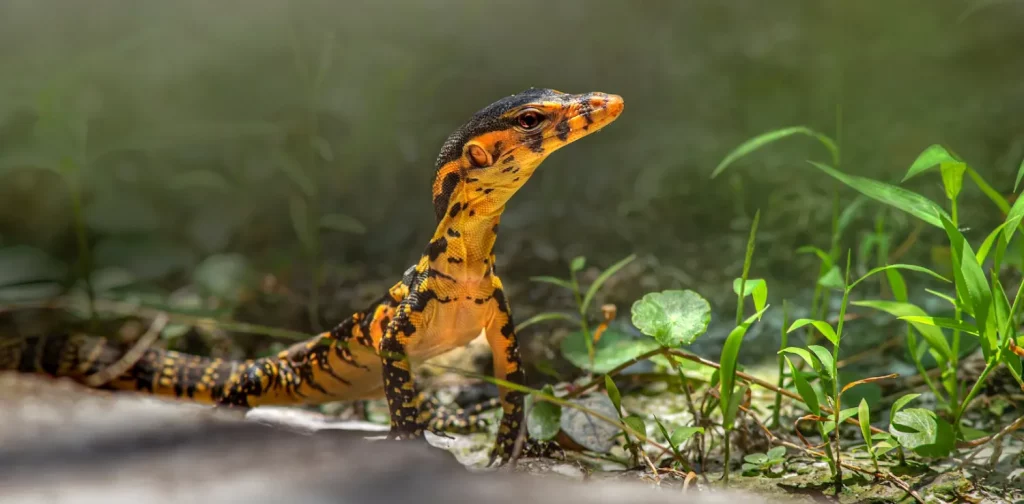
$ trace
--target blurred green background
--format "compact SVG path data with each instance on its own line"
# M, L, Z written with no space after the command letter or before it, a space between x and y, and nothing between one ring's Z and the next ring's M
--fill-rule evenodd
M570 92L603 91L623 95L627 109L614 126L552 156L512 202L502 223L497 260L520 320L542 309L571 308L571 298L528 281L530 275L564 275L571 257L587 255L590 275L633 252L639 256L601 295L624 312L644 291L690 287L706 296L729 323L732 279L739 275L750 220L758 208L762 213L752 276L768 278L772 301L809 298L818 271L814 257L793 253L800 245L828 246L834 196L844 207L856 197L803 161L829 159L822 146L803 138L776 144L712 180L709 173L732 148L753 135L783 126L806 125L839 139L843 171L897 183L917 154L931 143L947 143L1006 195L1024 152L1024 3L939 0L876 1L487 1L89 1L3 0L0 11L0 303L35 301L80 287L86 270L99 296L305 332L328 327L379 294L418 256L434 228L429 192L436 152L448 134L480 107L533 85ZM842 243L856 252L882 215L892 249L916 232L917 222L871 202L859 207ZM973 185L964 189L960 219L972 240L1002 218ZM922 228L907 253L929 265L942 231ZM938 177L918 177L907 186L931 197L943 194Z

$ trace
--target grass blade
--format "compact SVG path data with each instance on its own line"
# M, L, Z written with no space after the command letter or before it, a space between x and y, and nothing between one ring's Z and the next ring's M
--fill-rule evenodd
M975 318L978 329L985 330L992 299L991 292L985 275L974 253L969 244L953 223L947 217L942 217L942 222L945 228L951 244L950 250L953 259L957 290L961 299L969 301L973 309L972 314Z
M817 416L821 412L816 393L806 380L795 367L789 358L785 357L787 363L796 388L799 394L810 411Z
M959 330L963 332L975 335L979 335L979 328L975 325L964 322L958 321L956 319L939 317L909 315L898 317L898 318L905 321L933 326Z
M919 194L905 189L872 179L846 174L826 165L812 161L807 161L812 165L848 186L871 198L899 209L912 215L936 227L942 227L942 221L936 216L949 216L939 205Z
M861 300L850 302L856 306L862 306L886 312L910 323L919 331L926 342L940 354L945 359L950 361L953 357L951 347L940 329L936 325L909 319L904 317L928 317L927 313L919 307L911 303L881 300Z
M582 302L581 308L581 312L585 313L595 295L602 285L612 276L632 261L636 259L636 254L631 254L608 268L601 273L590 286L587 291Z
M850 285L851 289L862 281L877 273L893 269L901 269L925 273L945 282L949 283L950 280L939 274L927 268L921 266L910 264L893 264L880 267L876 267L868 272Z
M1024 176L1024 159L1022 159L1016 176L1014 188L1014 192L1016 192L1021 181Z
M828 323L823 321L803 318L795 321L793 323L787 331L788 333L805 326L809 324L812 325L834 345L838 345L838 338L836 332Z
M572 283L566 280L555 277L549 276L534 276L529 278L531 281L551 284L564 288L568 290L573 290L573 287Z
M798 134L806 135L815 138L829 150L834 164L838 158L838 149L833 140L827 136L803 126L795 126L776 130L764 133L748 140L729 153L712 172L711 178L715 178L729 166L737 160L769 144L787 137Z
M527 327L537 323L552 320L564 320L578 325L579 320L572 315L566 313L556 312L545 312L533 316L517 325L515 329L518 332Z
M948 162L961 162L951 155L945 148L938 144L934 144L925 149L914 161L901 181L901 183L935 166Z
M1004 237L1006 242L1009 242L1019 226L1024 215L1024 198L1018 197L1007 214L1005 222Z
M1010 206L1006 199L997 191L990 186L974 169L968 166L967 171L968 176L972 179L979 188L1003 213L1008 213Z
M720 360L721 367L720 376L721 383L720 389L723 424L726 429L732 428L735 412L731 407L733 403L732 398L736 375L736 365L741 344L744 336L750 325L762 315L765 310L763 309L748 318L730 332L724 344Z

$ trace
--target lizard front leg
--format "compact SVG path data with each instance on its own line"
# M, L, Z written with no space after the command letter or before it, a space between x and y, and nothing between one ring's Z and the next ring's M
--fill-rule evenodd
M424 435L425 420L421 417L420 396L416 391L412 376L410 361L406 352L406 342L418 331L409 319L411 308L408 302L403 302L397 309L394 317L388 325L382 337L380 345L384 390L390 413L390 432L387 439L422 439Z
M525 373L523 369L510 306L504 294L500 279L494 276L494 287L493 298L495 305L494 315L485 330L486 336L492 351L495 377L517 385L525 385ZM523 425L526 420L524 412L524 393L499 386L503 413L496 440L490 459L491 464L498 458L502 465L511 458L519 434L523 431L523 453L532 454L544 454L550 451L549 443L539 443L528 438Z

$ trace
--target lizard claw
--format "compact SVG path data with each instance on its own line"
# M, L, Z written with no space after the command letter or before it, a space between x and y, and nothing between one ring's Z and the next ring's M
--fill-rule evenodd
M563 459L565 454L564 451L556 442L550 441L542 441L530 438L524 440L523 445L519 454L519 458L550 458ZM515 445L514 441L510 444L497 443L491 451L488 466L494 465L497 460L499 466L504 465L511 459Z

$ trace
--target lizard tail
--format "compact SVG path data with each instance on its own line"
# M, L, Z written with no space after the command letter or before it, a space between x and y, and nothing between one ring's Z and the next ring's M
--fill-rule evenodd
M238 389L253 368L262 366L262 361L234 361L204 357L160 349L147 349L132 362L124 362L128 346L106 338L76 334L56 334L43 336L15 337L0 336L0 371L6 370L68 378L88 386L107 389L134 390L158 395L182 398L203 403L245 402L245 395ZM103 376L118 365L123 365L127 368L110 376ZM231 396L236 397L235 401L226 401Z

